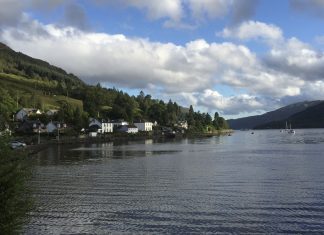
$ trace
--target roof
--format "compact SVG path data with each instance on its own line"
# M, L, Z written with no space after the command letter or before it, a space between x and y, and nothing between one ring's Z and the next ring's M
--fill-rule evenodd
M56 109L51 109L46 112L58 112L60 110Z
M93 118L89 118L89 122L91 123L92 122L107 123L112 123L114 122L104 119L99 119Z
M38 109L30 108L23 108L18 111L23 111L21 110L28 112L38 111L36 110Z
M23 108L21 109L17 112L17 113L23 110L24 111L28 113L37 113L35 112L39 111L39 109L33 108Z
M59 124L63 125L67 123L63 122L55 121L51 121L46 125L51 124L55 124L55 125Z
M145 120L138 120L134 121L134 123L153 123L153 122Z
M109 122L113 123L117 123L128 122L122 119L118 119L116 120L112 120Z
M120 129L125 127L128 128L138 128L134 125L123 125L118 128Z

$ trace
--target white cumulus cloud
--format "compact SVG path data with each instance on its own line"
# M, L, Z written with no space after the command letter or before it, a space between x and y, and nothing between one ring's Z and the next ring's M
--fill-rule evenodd
M210 89L206 89L198 98L198 103L201 105L209 108L209 110L221 110L223 114L230 115L236 114L242 112L249 112L259 110L264 108L264 104L255 96L252 96L247 94L243 94L235 96L225 97L218 92Z
M221 32L217 34L225 38L233 38L241 40L249 40L253 39L253 40L257 39L274 41L283 39L283 35L282 30L278 27L274 25L256 21L247 21L238 25L230 28L226 28Z
M298 77L306 81L318 81L324 79L324 54L322 51L316 50L309 45L300 41L296 38L292 38L285 41L285 43L277 45L271 49L268 55L265 60L267 66L280 71L283 73L289 74L292 76Z

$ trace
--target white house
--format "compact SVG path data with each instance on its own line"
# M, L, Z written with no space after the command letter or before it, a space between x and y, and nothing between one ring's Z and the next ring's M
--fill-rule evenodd
M28 116L33 115L38 115L43 113L38 109L30 108L23 108L17 112L15 116L16 120L21 121L22 121L28 117Z
M133 124L138 128L138 131L146 131L148 132L153 130L153 123L151 122L137 122Z
M179 121L176 126L187 130L188 129L188 125L187 121Z
M92 133L95 129L97 133L109 133L113 132L113 130L114 124L110 122L102 121L100 121L94 118L91 118L90 120L89 127L92 131Z
M132 125L123 125L119 127L118 130L119 132L130 133L138 133L138 128L136 126Z
M48 110L46 113L47 116L52 116L58 113L59 110L55 109L50 109L52 110Z

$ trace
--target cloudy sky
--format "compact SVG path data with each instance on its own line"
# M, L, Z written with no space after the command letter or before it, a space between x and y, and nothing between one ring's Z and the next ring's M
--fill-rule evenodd
M132 94L137 94L141 89L155 98L171 99L185 106L193 104L196 110L212 112L218 111L227 118L238 117L261 113L298 101L324 99L324 0L157 0L0 0L0 40L15 50L47 61L77 75L88 84L100 83L104 86L123 89Z

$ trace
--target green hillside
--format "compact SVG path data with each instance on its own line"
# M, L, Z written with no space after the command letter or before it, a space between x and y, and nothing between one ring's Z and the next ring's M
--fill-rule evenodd
M69 97L68 96L68 92L86 86L82 81L72 74L68 74L63 70L44 61L30 57L19 52L15 52L4 44L0 42L0 87L5 90L15 102L15 106L10 108L10 112L14 112L23 107L33 107L45 110L55 108L59 108L63 102L66 102L73 107L83 109L83 101Z
M8 91L11 96L15 98L16 104L16 109L23 107L37 107L46 110L50 109L59 108L62 101L66 101L73 106L77 106L83 109L83 101L75 99L62 95L55 95L56 82L47 82L36 80L30 79L17 75L0 73L0 87Z
M62 69L52 65L44 61L30 57L20 52L16 52L8 47L4 44L0 42L0 73L11 74L20 76L29 79L35 80L41 82L48 83L52 86L61 86L64 88L75 88L84 85L82 81L74 75L68 73Z

